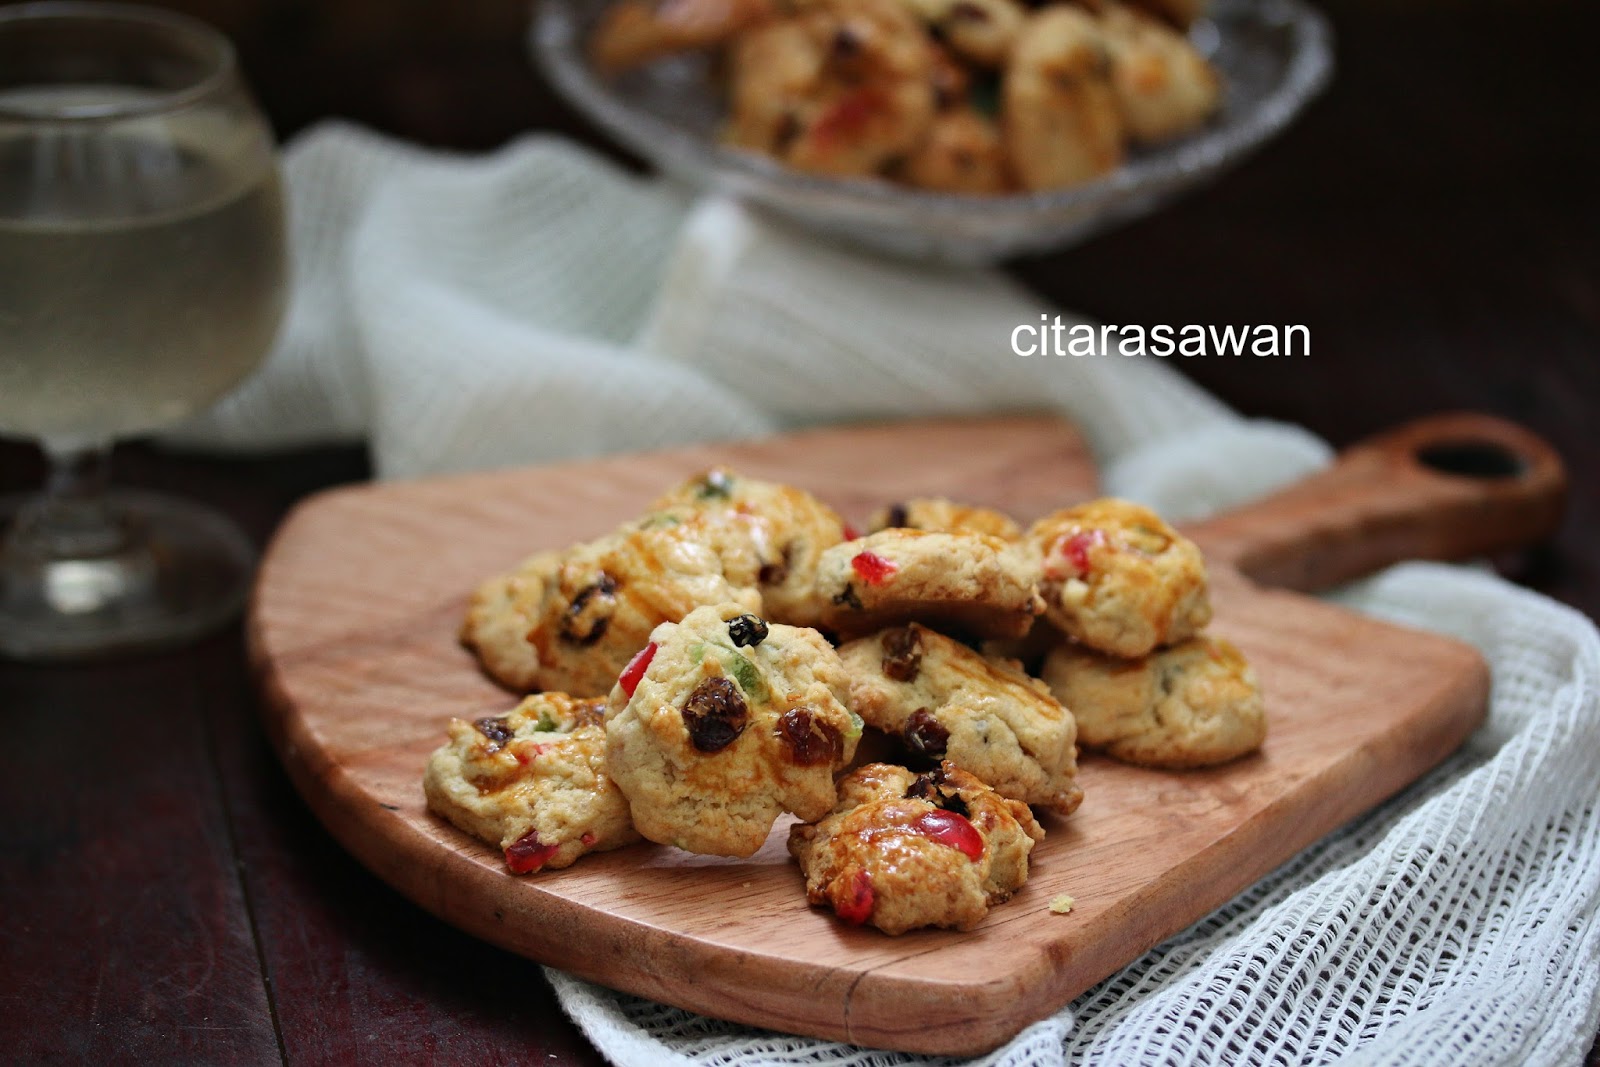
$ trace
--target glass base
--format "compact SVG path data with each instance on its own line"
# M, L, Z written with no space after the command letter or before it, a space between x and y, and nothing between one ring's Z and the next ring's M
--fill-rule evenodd
M94 555L79 557L44 556L9 538L0 554L0 655L29 660L67 659L170 646L196 638L233 618L247 599L256 561L255 551L239 529L218 513L185 500L137 491L113 491L106 496L110 515L126 535L122 543ZM6 535L31 497L16 496L0 499L0 538Z

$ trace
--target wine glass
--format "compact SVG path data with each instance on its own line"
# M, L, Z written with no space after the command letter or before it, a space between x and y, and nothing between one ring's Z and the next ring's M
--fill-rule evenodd
M228 41L208 26L174 14L117 3L30 3L0 9L0 433L37 439L50 465L44 493L7 502L0 516L0 653L20 658L58 658L175 643L218 625L236 612L248 590L255 555L243 535L222 516L189 502L154 494L108 489L107 462L113 441L171 424L222 396L265 358L282 314L287 270L282 197L271 131L249 95Z

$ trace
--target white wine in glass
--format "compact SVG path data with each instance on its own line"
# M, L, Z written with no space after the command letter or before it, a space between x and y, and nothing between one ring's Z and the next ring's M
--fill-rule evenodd
M44 494L6 504L0 556L0 653L27 658L53 658L159 645L187 639L229 618L243 601L254 559L246 539L220 516L185 501L106 488L106 456L115 439L168 426L217 400L258 365L270 347L282 313L287 273L282 197L271 133L242 83L228 41L200 23L164 12L116 4L48 3L0 8L0 433L38 440L52 466Z

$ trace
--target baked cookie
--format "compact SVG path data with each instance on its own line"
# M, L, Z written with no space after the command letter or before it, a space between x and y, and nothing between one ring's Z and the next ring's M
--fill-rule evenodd
M1043 675L1052 692L1075 711L1080 742L1125 762L1164 768L1189 768L1227 762L1259 747L1266 734L1264 704L1255 674L1235 646L1223 639L1202 635L1135 661L1107 658L1071 644L1062 644L1045 659Z
M1149 144L1173 138L1197 129L1217 109L1222 89L1216 72L1183 35L1152 16L1115 2L1107 2L1100 23L1112 61L1111 83L1123 125L1134 141Z
M1042 560L1041 589L1048 619L1067 635L1096 650L1121 657L1141 657L1160 646L1181 641L1197 633L1211 618L1204 563L1199 549L1147 508L1115 498L1104 498L1048 515L1034 523L1027 536Z
M1008 516L994 509L960 504L945 498L912 498L878 510L869 520L869 533L890 528L906 528L933 532L982 534L1008 541L1018 540L1022 534L1021 528Z
M935 112L931 50L923 29L898 0L803 0L791 17L761 25L735 38L729 51L730 116L723 138L734 146L759 151L804 172L842 177L870 176L910 151L924 136Z
M607 768L628 800L636 826L645 837L693 852L742 857L759 850L780 812L788 811L810 821L823 817L835 803L833 772L852 758L862 729L860 719L845 707L849 681L834 649L814 630L764 622L737 603L695 609L680 622L660 625L612 690L607 709Z
M1003 133L1015 175L1025 190L1043 190L1080 184L1112 170L1122 162L1124 133L1111 82L1111 62L1103 31L1095 18L1081 8L1058 3L1035 10L1017 36L1002 84Z
M651 631L664 621L676 621L701 605L737 602L747 611L761 611L761 597L753 587L734 585L725 577L718 547L719 530L705 514L651 515L595 542L568 549L550 580L529 637L537 656L537 688L590 696L607 694L631 656L650 640Z
M539 680L539 660L537 651L527 638L542 604L547 585L559 566L561 555L557 552L543 552L530 557L509 573L491 578L480 585L472 596L459 635L460 642L475 654L485 672L497 682L515 692L526 692L537 687Z
M1029 853L1044 833L1025 804L1002 797L973 777L947 762L925 774L882 763L863 766L841 780L838 801L831 814L814 825L796 825L790 830L789 849L805 875L808 902L829 905L841 919L852 924L870 923L890 935L925 926L971 929L986 916L990 905L1004 901L1027 881Z
M722 560L724 575L733 586L756 586L762 597L761 613L769 619L792 625L811 626L818 622L812 592L817 564L822 551L845 540L843 520L833 509L799 488L741 476L724 468L715 468L691 479L662 496L650 507L659 523L679 522L686 512L701 517L705 532Z
M1014 188L1004 147L997 122L969 104L940 110L933 120L924 139L890 171L891 176L910 185L933 191L979 195L1004 193Z
M902 0L906 5L926 26L934 38L945 43L952 51L982 67L997 68L1004 63L1028 16L1027 10L1016 0Z
M567 867L585 853L616 848L640 839L630 822L626 800L608 778L604 766L603 700L580 701L558 692L527 697L512 711L472 722L454 718L448 727L449 741L430 756L423 783L429 808L462 830L502 849L509 869L515 873Z
M846 638L916 619L982 638L1013 638L1025 635L1044 606L1037 591L1038 559L1025 547L982 534L929 532L891 527L825 550L817 566L816 595L824 626Z
M947 761L983 781L1002 795L1067 814L1078 808L1083 794L1076 780L1076 727L1073 714L1058 702L1043 683L1026 675L1013 662L989 658L920 624L912 623L848 643L840 648L840 657L851 676L850 705L869 725L898 737L919 757Z

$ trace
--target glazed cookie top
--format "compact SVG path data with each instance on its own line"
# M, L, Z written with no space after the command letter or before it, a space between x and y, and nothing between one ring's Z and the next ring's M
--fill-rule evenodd
M869 532L892 528L905 528L934 532L982 534L1013 542L1021 537L1022 530L1010 517L994 509L960 504L945 498L913 498L883 508L874 513L869 522Z
M849 681L834 649L814 630L766 622L734 603L694 610L680 622L660 625L611 690L607 711L608 769L628 798L640 832L650 839L696 852L744 856L760 848L777 816L785 810L812 820L827 812L834 800L833 772L853 758L862 722L844 704Z
M1076 720L1043 683L1024 674L1014 662L987 656L914 622L842 645L839 654L852 678L851 705L868 724L900 738L914 754L924 759L946 760L1008 797L1068 814L1080 804L1083 792L1076 781Z
M806 876L808 901L831 906L840 918L851 924L869 923L893 935L926 925L970 929L985 916L989 905L1006 899L1027 880L1029 852L1044 833L1025 804L1000 796L973 777L946 763L923 775L889 764L867 764L843 778L834 811L815 825L793 826L788 845Z
M628 819L627 803L604 773L603 700L577 700L559 692L529 696L510 712L469 722L454 718L448 726L449 740L431 755L423 783L431 809L470 833L502 848L509 868L516 873L566 866L585 852L616 847L638 839Z
M682 514L671 523L642 520L597 541L568 549L551 579L529 637L537 652L539 688L597 696L608 692L630 657L649 640L650 631L663 622L679 619L701 605L737 602L747 610L760 611L761 599L755 589L736 585L725 576L713 522L706 515Z
M701 515L708 542L722 559L724 575L734 586L754 586L760 590L764 616L791 625L812 625L817 621L811 590L820 553L845 539L843 521L833 509L802 489L742 476L723 468L715 468L686 481L654 502L644 523L675 523L687 515Z
M978 637L1013 638L1025 634L1044 607L1036 587L1038 572L1037 560L1028 549L984 534L930 532L892 527L828 549L819 562L815 593L825 626L846 638L912 620L921 620Z
M1048 619L1069 636L1096 650L1122 657L1141 657L1155 648L1191 637L1211 619L1204 562L1199 549L1148 508L1115 498L1105 498L1050 514L1034 523L1026 536L1041 560L1041 589Z
M1129 763L1168 768L1207 766L1231 760L1260 747L1267 728L1263 698L1255 673L1238 649L1223 638L1202 635L1134 661L1112 659L1066 643L1046 656L1043 677L1057 696L1077 709L1081 742Z

